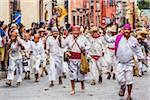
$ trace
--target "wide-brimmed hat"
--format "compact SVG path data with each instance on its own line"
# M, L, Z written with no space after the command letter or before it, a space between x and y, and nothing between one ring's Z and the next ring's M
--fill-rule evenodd
M90 29L90 32L98 32L98 27L94 26Z
M53 27L52 30L52 32L59 32L58 28L57 27Z
M108 27L106 31L107 32L116 32L116 27L112 26L113 27Z
M116 26L114 25L110 28L110 32L116 32Z
M16 27L18 26L14 23L10 25L12 26L10 27Z
M137 35L137 37L135 38L140 39L144 39L141 35Z
M138 35L146 34L144 35L150 35L150 32L145 29L143 29L138 31L135 33Z
M42 28L41 28L37 31L40 32L45 32L46 30Z

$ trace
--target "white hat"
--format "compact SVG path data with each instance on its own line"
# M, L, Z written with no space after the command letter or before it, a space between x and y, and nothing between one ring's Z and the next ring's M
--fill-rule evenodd
M103 33L103 30L100 28L98 28L98 31L102 33Z
M109 26L106 31L107 33L110 32L111 32L111 28Z
M13 23L12 25L11 23L11 27L17 27L17 25Z
M15 33L19 34L19 30L17 29L15 29L14 32L17 32Z
M98 27L94 26L93 26L90 31L91 32L98 31Z
M57 27L53 27L52 30L52 32L58 32L58 31Z

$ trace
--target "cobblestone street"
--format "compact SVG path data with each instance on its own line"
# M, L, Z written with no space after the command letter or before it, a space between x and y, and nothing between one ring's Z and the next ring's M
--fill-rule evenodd
M86 82L86 89L84 93L83 94L80 90L80 84L78 83L76 87L76 94L73 96L70 95L70 84L68 79L65 79L64 81L64 85L57 85L57 82L55 83L56 85L52 88L47 87L49 86L48 82L47 77L45 77L41 79L39 83L35 83L34 84L33 79L28 81L26 80L24 80L20 87L16 87L15 85L9 88L5 86L5 80L2 80L0 83L0 95L1 99L0 100L120 100L121 99L125 100L125 97L123 98L118 97L118 90L119 88L117 82L113 80L106 80L106 77L104 80L102 84L98 84L95 86L91 86L89 82ZM134 80L133 93L133 100L150 100L149 89L150 84L149 81L149 73L146 73L142 78L137 78L136 76Z

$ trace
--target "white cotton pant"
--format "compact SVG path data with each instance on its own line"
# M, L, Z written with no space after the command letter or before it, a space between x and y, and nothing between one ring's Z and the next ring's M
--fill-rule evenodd
M28 66L22 66L24 67L24 71L27 72L31 71L31 67L30 64L31 66L30 62L31 64L30 59L28 59L27 62L28 62Z
M32 56L31 59L31 64L34 74L35 74L39 73L41 61L41 56L39 55L35 56Z
M48 77L49 81L55 81L56 79L56 72L55 61L53 57L51 56L47 59L49 60L49 64L47 65L48 71Z
M117 80L120 85L125 84L129 85L127 84L133 84L133 65L126 64L118 63L116 70L116 78Z
M56 75L57 79L58 77L62 77L63 73L63 57L59 56L53 56L55 64L56 70Z
M72 80L77 80L78 79L80 81L84 81L85 79L85 74L83 74L80 72L80 68L81 60L79 59L69 59L68 65L69 73L69 79Z
M116 63L116 59L115 54L110 54L110 58L111 58L109 63L108 61L107 72L110 72L111 74L111 69L113 69L112 73L116 73L116 65L117 67Z
M98 61L97 59L97 61L92 58L91 59L91 60L89 64L90 64L90 75L92 79L93 80L97 80L97 76L98 78L101 74L102 76L102 61L100 57ZM98 76L97 74L98 72Z
M141 61L139 62L138 63L138 74L141 75L142 75L142 69L143 65Z
M9 62L8 71L7 75L7 79L12 81L13 79L14 81L14 73L16 69L16 80L17 82L21 82L22 80L22 59L11 59L10 57Z
M63 71L64 73L68 73L68 63L63 61Z

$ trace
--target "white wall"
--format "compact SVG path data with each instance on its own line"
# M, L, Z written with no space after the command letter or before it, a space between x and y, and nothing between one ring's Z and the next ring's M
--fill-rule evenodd
M51 0L44 0L44 4L43 2L44 6L43 4L44 10L43 10L44 12L43 16L46 16L45 15L45 10L49 10L48 11L48 23L52 17L52 4ZM45 4L47 4L46 9L45 8ZM42 17L44 18L46 17ZM46 19L44 19L44 20L45 20Z
M39 0L20 0L20 8L23 16L22 21L23 24L28 28L30 28L32 22L38 22L39 20Z
M0 21L6 21L4 22L8 24L10 20L9 16L10 18L9 11L9 0L0 0Z

